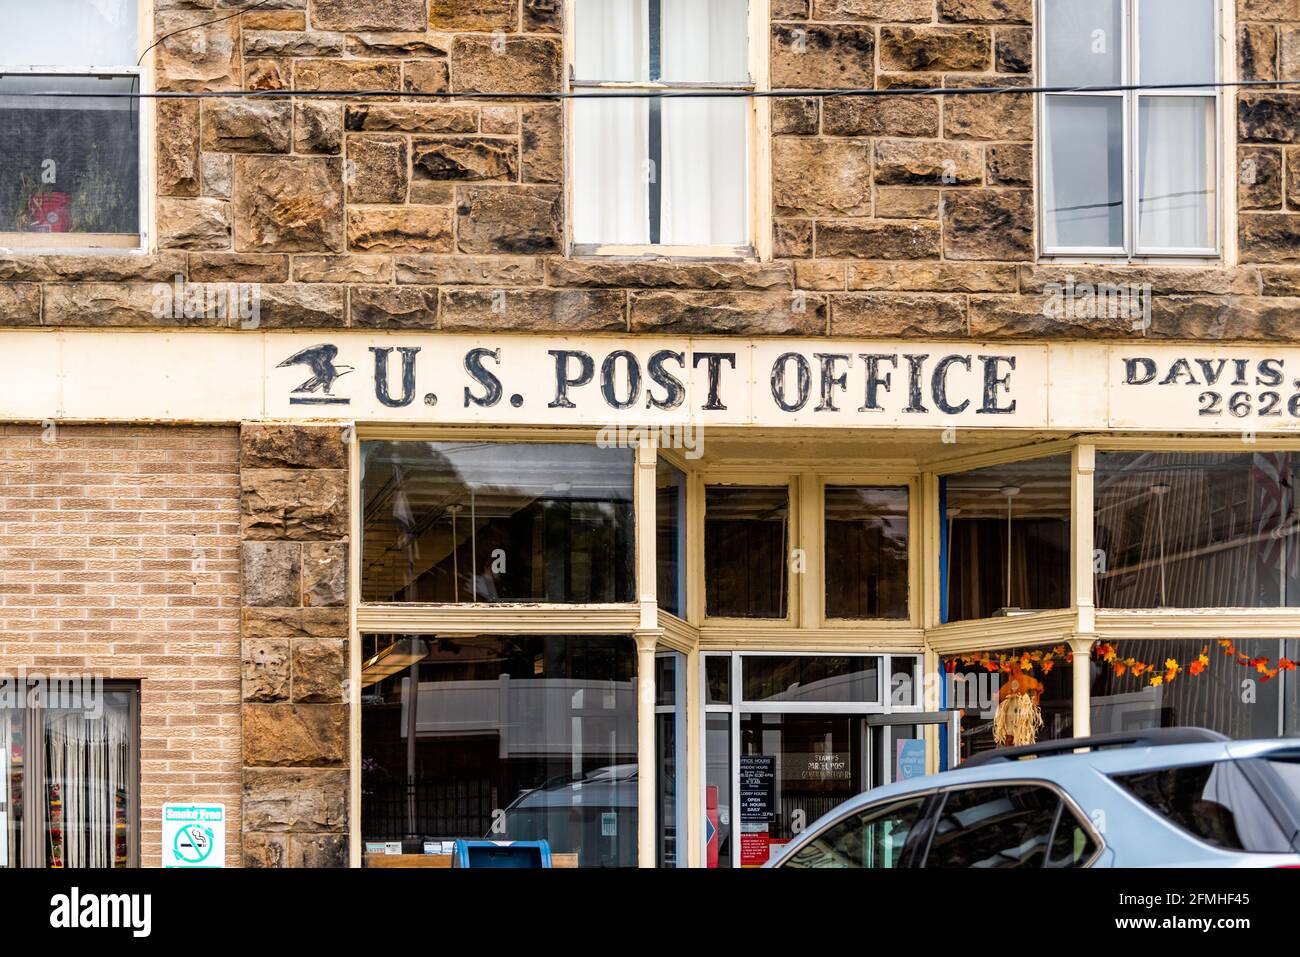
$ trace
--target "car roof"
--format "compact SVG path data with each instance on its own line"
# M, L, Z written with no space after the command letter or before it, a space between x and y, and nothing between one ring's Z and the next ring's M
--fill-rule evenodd
M1116 747L1089 752L1054 755L1021 760L994 761L967 768L963 767L875 788L844 802L826 816L836 818L877 802L926 793L938 789L1000 781L1033 779L1061 783L1085 768L1106 775L1182 766L1226 759L1247 759L1281 751L1300 751L1300 738L1268 740L1211 742L1150 747Z

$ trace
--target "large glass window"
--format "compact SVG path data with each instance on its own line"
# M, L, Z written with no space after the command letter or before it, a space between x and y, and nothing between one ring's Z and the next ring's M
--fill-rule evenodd
M1300 607L1300 500L1296 493L1300 455L1289 452L1206 453L1101 452L1097 456L1095 487L1096 604L1108 608Z
M706 613L711 617L782 619L787 617L789 529L789 490L787 486L749 486L713 485L706 488L705 543Z
M748 0L577 0L574 6L575 54L573 88L588 95L573 102L574 241L582 246L619 245L710 246L740 247L748 243L748 126L751 107L744 96L665 98L590 95L617 88L722 90L737 93L752 89L748 64Z
M657 463L656 510L656 533L657 599L659 608L683 619L686 615L686 478L684 473L661 458Z
M117 868L136 865L138 820L138 689L79 680L47 679L20 689L13 699L20 707L0 708L0 748L0 867Z
M941 478L943 518L940 572L942 577L943 621L958 621L1069 607L1070 599L1071 459L1066 455L986 468Z
M960 711L960 759L965 759L991 749L1071 737L1073 733L1073 654L1067 644L1051 645L953 654L942 659L944 674L942 708Z
M573 444L454 442L367 442L363 444L362 505L364 510L363 599L372 602L501 602L594 603L631 602L634 598L633 450Z
M0 245L15 247L127 247L136 245L141 228L140 186L141 114L138 100L123 95L139 92L143 73L137 62L137 0L43 0L39 3L5 3L5 29L0 41L0 241Z
M835 619L906 619L908 615L908 490L904 488L887 488L827 486L824 497L825 523L825 615Z
M1297 709L1299 683L1296 669L1300 656L1300 640L1217 640L1211 641L1153 639L1098 642L1092 651L1091 722L1093 733L1120 732L1166 727L1205 727L1238 739L1300 735L1300 714Z
M732 866L732 763L731 758L732 718L730 713L709 713L705 720L705 863L707 868L728 868Z
M548 840L553 852L577 854L581 866L633 866L637 858L636 648L630 638L590 636L437 637L431 636L365 636L362 701L362 835L365 842L398 842L419 854L426 842L459 838Z
M881 699L880 680L881 658L875 656L803 655L747 655L742 657L743 696L746 701L837 702L879 703Z
M1218 98L1211 84L1218 80L1217 0L1043 0L1043 38L1045 82L1050 87L1145 85L1145 90L1107 92L1051 93L1043 95L1043 252L1215 254L1218 246ZM1189 88L1155 90L1152 85L1184 85Z

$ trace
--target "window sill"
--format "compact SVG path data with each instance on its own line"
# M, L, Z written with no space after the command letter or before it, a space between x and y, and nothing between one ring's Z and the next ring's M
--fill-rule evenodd
M1 232L0 233L0 249L4 249L11 253L70 254L110 250L117 252L128 251L144 251L140 235L130 234Z
M698 246L624 245L578 244L573 246L569 258L575 259L604 261L623 260L650 261L716 261L720 260L743 261L757 261L758 258L752 246L702 245Z

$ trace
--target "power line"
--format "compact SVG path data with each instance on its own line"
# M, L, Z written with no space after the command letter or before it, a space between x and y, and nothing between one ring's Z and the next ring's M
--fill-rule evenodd
M1095 85L1091 86L1007 86L944 88L860 88L748 90L617 88L586 89L548 92L489 92L467 91L429 92L383 90L256 90L200 91L26 91L21 90L0 92L0 99L52 97L80 99L282 99L295 97L357 99L503 100L556 101L586 99L690 99L765 99L863 97L1028 95L1033 94L1091 94L1166 91L1204 92L1218 89L1283 87L1300 84L1300 79L1220 81L1205 83Z

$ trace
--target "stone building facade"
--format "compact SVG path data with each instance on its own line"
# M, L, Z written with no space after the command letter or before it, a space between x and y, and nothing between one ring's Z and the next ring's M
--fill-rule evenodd
M766 232L749 256L575 255L569 224L572 188L565 102L545 96L569 89L570 3L549 0L141 0L145 90L192 95L140 100L149 157L145 249L30 250L6 238L0 251L0 341L16 332L107 331L178 338L200 330L250 338L278 332L478 336L715 338L960 344L1274 346L1300 342L1300 91L1287 85L1227 88L1220 172L1221 254L1211 258L1126 257L1072 261L1040 255L1040 121L1032 88L1041 81L1036 0L760 0L767 89L785 92L760 106L756 221ZM253 866L341 866L360 857L352 791L360 765L349 688L357 651L352 425L315 420L308 409L300 419L199 415L207 424L69 425L49 452L28 415L1 426L0 667L62 663L142 681L142 862L159 860L151 816L173 793L224 801L232 814L227 861ZM1251 81L1300 81L1300 1L1226 0L1218 21L1231 32L1221 76ZM1151 321L1137 326L1126 316L1051 314L1042 307L1049 287L1085 274L1089 282L1150 286ZM121 617L89 608L84 619L60 619L75 597L100 591L96 549L118 547L75 525L109 523L105 535L149 539L114 575L137 574L140 600L106 589ZM157 309L160 283L204 290L251 283L260 301L257 319ZM122 492L63 491L41 464L111 476ZM215 555L188 595L185 568L168 569L189 534ZM1008 87L1009 93L913 96L903 90ZM842 89L899 91L898 95L835 95ZM144 633L123 641L124 627L145 620Z

